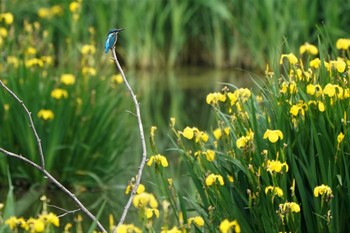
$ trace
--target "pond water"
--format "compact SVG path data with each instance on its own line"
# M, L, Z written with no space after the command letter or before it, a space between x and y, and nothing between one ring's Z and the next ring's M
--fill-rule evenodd
M140 99L142 109L146 114L149 113L150 123L157 125L162 123L161 120L165 120L168 122L170 117L174 117L180 120L180 125L188 125L193 124L199 127L205 128L208 123L208 112L210 108L205 101L207 94L211 92L220 92L225 85L232 85L239 88L244 87L251 89L255 88L254 80L260 79L263 75L258 75L254 73L242 70L234 69L216 70L218 69L205 69L197 67L190 67L176 70L162 71L134 71L126 73L132 78L134 88L141 94ZM234 88L230 87L231 91Z

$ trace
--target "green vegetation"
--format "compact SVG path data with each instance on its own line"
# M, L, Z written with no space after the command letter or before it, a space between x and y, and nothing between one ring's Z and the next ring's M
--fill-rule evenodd
M119 168L123 166L117 159L126 148L131 136L121 133L123 129L122 124L127 121L124 113L125 99L122 95L115 95L116 91L123 92L116 80L117 76L96 76L95 68L89 67L84 64L78 64L79 70L72 67L63 70L54 66L54 55L49 51L39 51L31 45L23 44L9 50L7 56L3 59L2 74L3 81L26 103L34 118L34 124L38 129L45 151L47 169L59 175L64 182L74 182L76 175L84 175L95 174L90 179L97 175L103 180L115 174ZM38 161L36 142L33 136L25 115L18 103L6 93L1 92L1 132L1 145L6 148L11 148L16 152L27 156L34 161ZM31 167L16 168L18 163L9 161L10 169L14 177L38 180L40 175L33 172ZM89 50L89 45L84 45L79 58L83 63L87 61L94 63L94 46ZM1 157L1 177L6 177L7 158ZM106 139L113 141L113 146L103 143ZM32 38L37 43L42 44L41 38ZM6 46L12 41L6 41L2 46ZM112 165L114 167L106 167L106 163ZM90 72L83 72L88 68Z
M262 69L268 61L272 61L275 57L277 51L282 50L285 36L292 49L296 49L298 45L307 41L314 44L317 40L316 28L325 26L333 43L337 38L345 37L350 20L348 12L349 3L337 0L331 2L325 1L314 1L300 0L297 5L293 0L281 1L230 0L226 1L222 0L210 1L203 0L181 1L172 0L168 1L125 1L121 0L107 1L94 0L88 1L51 1L47 0L27 1L13 0L3 2L1 6L3 12L14 12L16 25L22 25L24 18L31 23L37 21L44 25L48 33L47 42L53 43L56 55L61 56L57 62L66 64L79 58L76 49L89 39L89 27L95 28L97 37L93 43L102 48L106 33L111 28L126 28L119 42L124 46L118 49L129 68L172 67L179 65L207 65L217 67L246 67ZM19 28L13 31L15 37L23 33ZM25 43L25 39L18 37L17 41Z
M50 173L77 193L93 189L109 189L111 185L119 187L118 194L103 194L91 208L112 233L116 227L117 220L124 205L121 191L128 195L134 185L139 149L135 131L136 125L129 96L108 55L104 54L103 43L108 30L115 27L127 29L120 34L117 49L119 57L128 69L141 68L171 68L183 65L199 65L217 67L242 67L262 71L266 67L264 84L256 84L259 90L256 94L246 88L237 88L232 84L222 85L222 91L209 93L201 104L212 109L212 115L184 127L183 120L189 114L175 105L169 106L176 115L170 122L169 133L173 141L171 150L163 146L169 144L163 135L167 124L162 115L163 96L179 100L186 98L183 94L176 95L176 89L154 93L149 89L139 90L142 114L147 117L146 131L150 131L148 168L132 204L126 223L120 226L117 232L263 232L343 232L349 228L350 186L349 165L349 88L350 40L346 38L346 26L350 23L349 3L301 0L296 5L294 1L208 1L204 0L182 1L171 0L167 1L25 1L1 1L0 28L0 78L21 99L31 112L35 126L42 141L47 169ZM0 156L0 179L2 184L8 184L9 191L1 201L0 232L93 232L96 227L74 211L61 217L62 210L50 205L46 195L40 196L49 189L39 188L35 195L17 197L12 182L35 189L35 183L50 187L45 178L31 167L6 156ZM40 163L36 142L22 106L7 93L0 90L0 147L8 149ZM39 202L33 213L26 213L22 204L26 199ZM130 70L132 84L137 88L142 81L136 80ZM279 61L276 57L278 53L283 53ZM158 129L149 125L152 121Z
M184 201L182 195L175 195L183 192L180 186L172 186L173 192L162 189L177 213L181 211L187 217L192 207L204 220L203 229L213 232L229 224L225 219L231 221L232 228L239 225L242 232L341 232L347 230L349 215L347 209L350 203L348 142L349 126L349 100L350 96L348 62L349 39L339 39L335 45L339 52L335 57L324 54L320 57L331 57L324 60L317 57L318 49L310 44L301 45L300 50L302 55L299 59L292 53L282 55L280 62L282 71L277 67L272 71L266 70L266 86L261 87L262 95L254 95L249 89L226 87L222 91L208 94L207 103L212 105L217 117L217 122L210 131L203 131L195 127L188 127L179 131L173 122L171 127L176 137L177 147L185 162L187 174L193 181L196 191L196 198L192 195L186 196L186 208L179 204ZM162 182L167 183L167 177L163 170L159 170L161 176L165 176ZM323 50L328 46L324 45Z
M349 186L349 119L348 121L350 90L348 86L349 72L347 63L350 39L339 39L335 45L339 52L336 58L322 59L327 55L323 54L317 57L319 49L309 43L299 47L302 54L300 58L291 53L281 55L280 68L276 65L274 71L266 70L266 84L261 87L261 95L254 95L249 89L243 88L224 87L222 92L208 93L206 100L216 114L216 122L210 130L201 130L196 127L186 127L182 130L177 129L175 117L170 119L170 128L174 134L174 150L168 153L177 159L162 154L157 150L156 135L156 127L151 127L150 142L152 152L147 163L154 172L154 180L144 180L133 201L133 208L137 210L139 217L128 219L128 223L118 227L118 233L128 228L140 233L142 228L149 231L176 232L190 231L207 232L304 232L341 232L347 230L349 217L348 210L350 197ZM58 225L55 214L44 212L35 220L49 229ZM183 175L173 176L168 172L181 160ZM21 218L7 218L7 225L15 229L20 227ZM190 189L184 189L182 180L190 178L192 182ZM127 195L135 183L132 179L125 191ZM36 225L27 219L22 225L32 227ZM114 220L110 215L110 228L114 229ZM320 47L321 52L328 46Z

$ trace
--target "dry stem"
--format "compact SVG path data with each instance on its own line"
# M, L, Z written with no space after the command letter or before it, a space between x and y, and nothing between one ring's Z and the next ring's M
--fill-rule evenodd
M138 122L139 132L141 141L142 151L142 155L141 162L139 166L136 178L136 181L128 201L124 208L124 210L121 217L117 227L124 223L127 213L131 205L133 199L136 193L136 191L141 181L141 179L144 167L146 163L147 157L147 152L145 138L144 133L139 104L137 98L128 82L122 69L117 58L116 51L115 53L115 48L112 49L113 59L118 69L119 70L125 84L132 97L135 106L137 122ZM116 230L113 231L116 232Z

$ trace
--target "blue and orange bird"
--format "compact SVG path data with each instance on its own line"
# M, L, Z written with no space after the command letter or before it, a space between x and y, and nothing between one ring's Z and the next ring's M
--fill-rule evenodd
M108 52L109 49L113 49L117 41L118 37L118 33L123 30L125 29L114 29L109 31L105 42L105 53L109 53Z

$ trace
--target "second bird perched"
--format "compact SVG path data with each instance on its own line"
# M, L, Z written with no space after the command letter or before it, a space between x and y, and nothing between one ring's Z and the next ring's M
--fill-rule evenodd
M118 33L123 30L125 29L114 29L109 31L105 42L105 53L107 53L109 49L113 49L117 41L118 37Z

